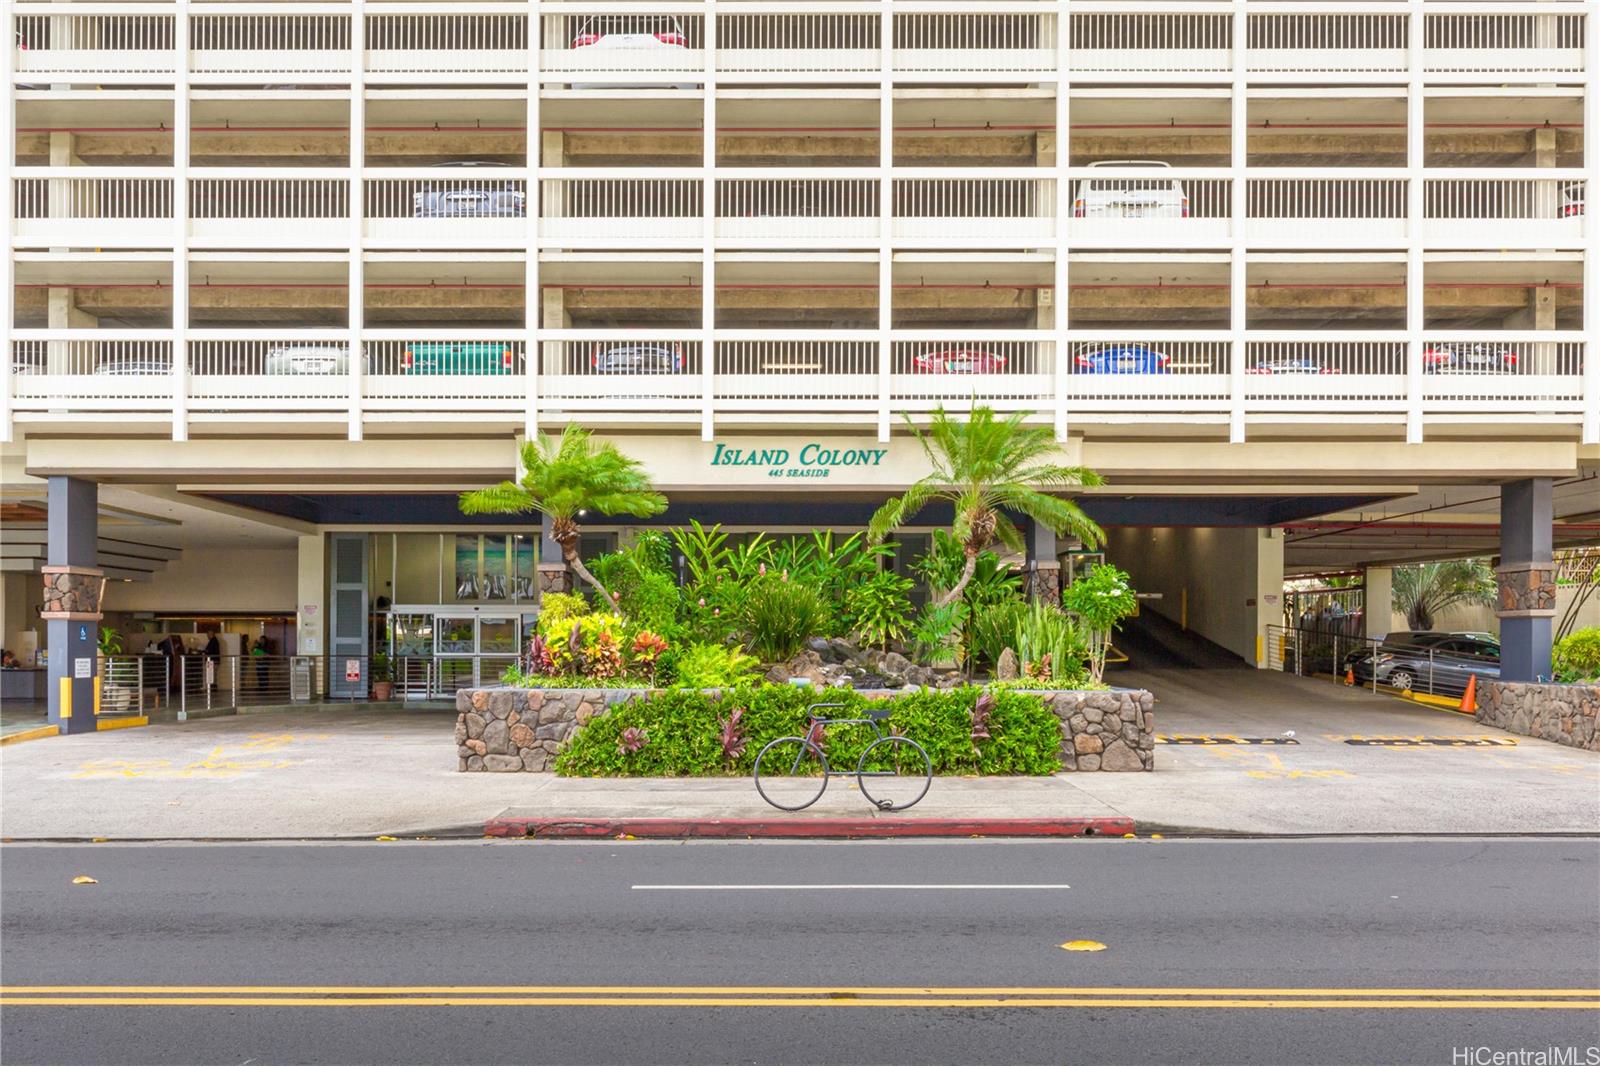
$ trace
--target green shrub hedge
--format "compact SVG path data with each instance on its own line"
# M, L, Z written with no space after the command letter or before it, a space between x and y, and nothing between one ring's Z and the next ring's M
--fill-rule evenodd
M818 693L794 687L769 685L711 693L693 690L660 690L630 700L589 721L573 735L555 761L556 773L568 776L735 776L752 774L755 757L766 743L778 737L805 733L807 709L818 700ZM894 712L880 728L910 737L926 749L937 774L1048 775L1060 769L1058 751L1062 736L1059 721L1037 695L1000 691L986 728L991 738L974 742L971 736L971 710L982 690L970 687L953 690L927 690L888 697ZM868 725L829 726L823 747L831 766L851 769L874 734ZM849 717L874 703L853 690L829 691L826 697L846 707L823 712L829 717ZM724 725L739 708L738 742L723 746ZM624 730L636 730L630 741L643 734L643 746L622 743Z

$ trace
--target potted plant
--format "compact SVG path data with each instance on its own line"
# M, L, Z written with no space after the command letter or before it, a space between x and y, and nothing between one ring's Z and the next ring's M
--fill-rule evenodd
M113 627L101 626L98 635L98 652L101 662L101 710L116 713L125 713L133 702L135 695L132 687L113 679L110 661L112 657L122 654L124 647L121 637Z
M392 668L389 655L381 651L374 651L370 658L371 698L377 701L387 701L393 698Z

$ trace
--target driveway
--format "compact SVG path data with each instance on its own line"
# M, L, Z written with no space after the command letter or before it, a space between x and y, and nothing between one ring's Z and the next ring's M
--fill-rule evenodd
M1157 772L1148 774L1069 774L1027 779L940 779L913 814L934 817L1054 817L1127 815L1145 830L1166 827L1237 833L1455 833L1600 832L1600 755L1479 727L1469 718L1280 674L1243 670L1159 670L1116 678L1148 685L1157 693ZM479 826L504 812L602 816L771 817L746 779L568 780L544 774L457 774L450 713L348 711L247 715L43 740L0 748L0 833L7 838L310 838L408 835ZM862 799L841 781L807 815L868 814Z

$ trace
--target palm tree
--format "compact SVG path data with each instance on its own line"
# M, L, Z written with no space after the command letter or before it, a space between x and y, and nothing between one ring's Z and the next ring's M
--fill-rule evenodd
M655 491L641 464L625 455L612 443L595 444L587 430L569 425L557 440L542 434L521 446L521 482L508 482L461 494L459 505L465 515L541 513L551 519L551 537L560 545L565 562L611 606L616 600L586 568L578 552L580 529L577 519L589 510L608 515L653 516L667 509L667 497Z
M1392 579L1392 607L1406 617L1409 628L1415 631L1431 630L1437 614L1456 604L1489 605L1496 601L1495 573L1484 559L1461 559L1394 568Z
M932 472L880 507L870 521L868 535L873 542L880 541L935 499L950 501L955 511L953 533L962 544L967 559L957 582L933 605L938 609L958 600L974 574L979 555L996 539L1015 551L1024 550L1023 537L1005 511L1023 514L1062 535L1071 535L1093 549L1104 539L1101 529L1073 502L1049 493L1066 489L1104 484L1101 476L1088 468L1059 465L1050 461L1058 447L1050 428L1025 425L1022 412L999 419L991 408L975 407L965 422L952 417L941 408L936 410L925 434L907 417L907 422L930 461Z

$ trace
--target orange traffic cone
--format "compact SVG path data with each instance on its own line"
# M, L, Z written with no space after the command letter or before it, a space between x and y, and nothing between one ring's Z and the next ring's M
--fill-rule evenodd
M1347 670L1344 679L1344 684L1347 686L1354 686L1355 682L1353 671L1353 666L1347 666Z
M1470 675L1459 706L1459 711L1466 714L1475 714L1476 684L1476 674Z

